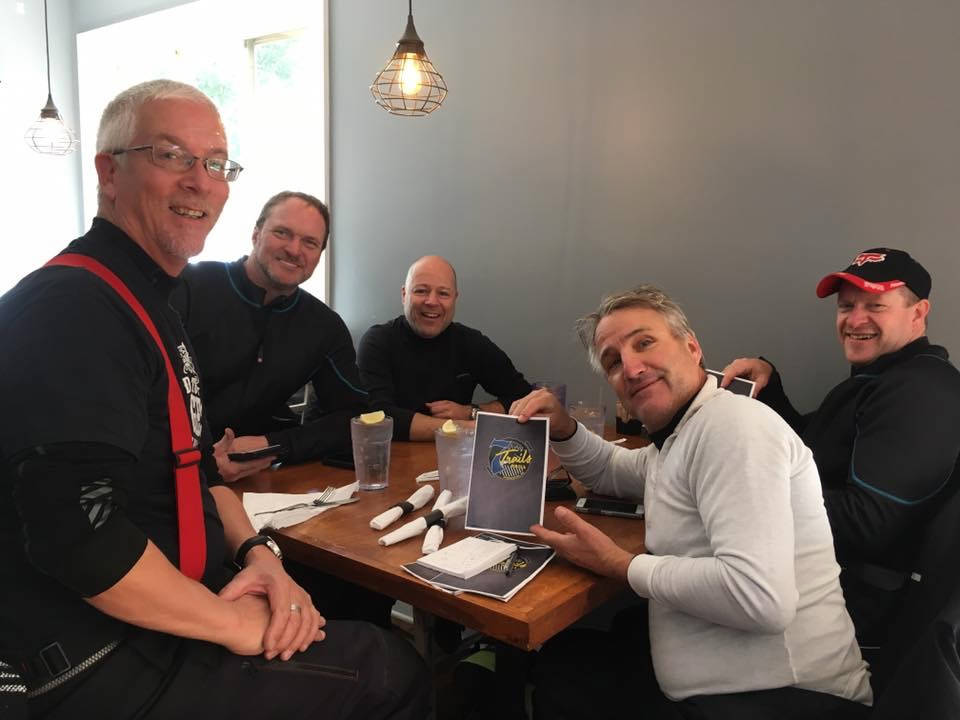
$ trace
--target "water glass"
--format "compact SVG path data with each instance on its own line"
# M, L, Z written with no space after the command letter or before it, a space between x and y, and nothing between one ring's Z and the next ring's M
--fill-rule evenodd
M534 388L542 388L546 389L556 397L561 406L566 405L566 384L552 381L541 381L533 383Z
M444 433L440 428L434 431L437 456L437 466L439 477L439 490L449 489L452 494L451 502L467 495L473 455L475 432L474 428L458 426L457 432L453 434Z
M606 416L606 408L602 405L590 405L580 401L569 406L568 411L570 416L581 423L589 430L602 438L604 435L604 431Z
M378 490L386 488L389 483L389 472L390 452L393 429L393 419L387 415L381 422L370 424L361 422L359 417L351 418L351 434L356 475L360 490Z

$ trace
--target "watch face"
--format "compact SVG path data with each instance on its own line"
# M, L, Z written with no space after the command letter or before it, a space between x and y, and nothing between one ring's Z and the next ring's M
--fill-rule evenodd
M282 553L279 547L273 539L268 538L265 543L265 544L273 553L277 558L282 559Z

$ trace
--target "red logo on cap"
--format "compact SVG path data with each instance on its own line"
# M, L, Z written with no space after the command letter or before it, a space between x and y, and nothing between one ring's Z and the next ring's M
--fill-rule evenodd
M852 262L852 264L862 267L864 264L874 262L883 262L886 257L886 253L860 253Z

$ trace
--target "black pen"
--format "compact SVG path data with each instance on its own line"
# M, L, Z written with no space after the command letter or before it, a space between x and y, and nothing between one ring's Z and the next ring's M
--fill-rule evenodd
M505 576L509 576L513 570L514 564L519 555L519 547L517 547L510 555L507 561L507 565L505 571Z

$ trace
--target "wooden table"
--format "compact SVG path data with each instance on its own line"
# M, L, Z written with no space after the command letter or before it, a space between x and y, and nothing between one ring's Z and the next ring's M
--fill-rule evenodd
M378 545L377 538L411 518L405 518L382 532L369 528L369 520L388 507L406 499L417 487L415 476L438 466L433 443L393 442L391 455L390 486L383 491L361 492L359 502L333 509L295 526L272 532L287 557L395 598L431 614L451 620L524 650L534 649L624 589L624 584L596 576L557 557L507 603L468 593L455 596L436 589L406 573L400 566L421 557L422 536L385 548ZM304 492L349 484L355 479L352 471L330 468L316 462L259 473L232 486L238 492ZM630 552L643 552L644 528L642 521L592 515L585 517ZM552 509L561 503L547 502L544 525L557 528ZM444 545L469 534L462 530L446 530ZM642 446L642 440L630 438L626 446Z

